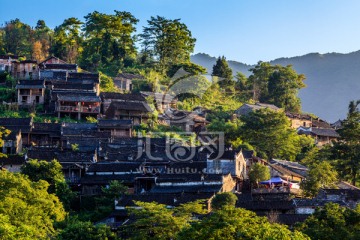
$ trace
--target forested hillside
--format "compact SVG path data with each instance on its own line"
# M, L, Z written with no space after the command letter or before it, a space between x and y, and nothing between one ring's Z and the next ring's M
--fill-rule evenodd
M272 64L279 64L285 66L291 64L296 71L305 75L306 77L305 83L307 87L300 90L299 97L301 98L303 111L307 112L311 112L329 121L333 122L346 117L346 107L348 102L359 97L360 89L360 51L345 54L333 53L325 54L313 53L297 57L276 59L269 62ZM217 59L206 54L197 54L190 57L193 62L205 67L210 72L213 65ZM234 73L241 72L248 76L252 73L248 70L254 66L234 61L228 61L229 65L233 70Z

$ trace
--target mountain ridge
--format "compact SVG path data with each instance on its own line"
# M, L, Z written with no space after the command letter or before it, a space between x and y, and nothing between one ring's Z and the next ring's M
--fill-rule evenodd
M304 55L292 57L286 57L278 58L268 62L272 64L287 65L292 65L297 72L306 75L305 83L307 87L299 91L299 97L301 98L303 111L313 113L328 121L333 122L346 117L348 104L352 100L360 99L360 50L348 53L337 53L335 52L322 54L318 53L309 53ZM199 53L191 56L191 61L206 68L210 74L212 71L212 66L216 63L216 58L204 53ZM255 66L231 60L228 62L234 73L241 72L248 76L250 75L249 69Z

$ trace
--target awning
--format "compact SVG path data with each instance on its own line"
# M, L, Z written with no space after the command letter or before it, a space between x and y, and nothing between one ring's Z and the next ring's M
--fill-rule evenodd
M279 177L273 177L275 178L271 178L270 180L260 182L260 184L268 185L275 184L288 184L289 182L284 180Z

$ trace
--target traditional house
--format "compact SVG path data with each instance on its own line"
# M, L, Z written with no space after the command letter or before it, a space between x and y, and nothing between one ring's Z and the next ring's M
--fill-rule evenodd
M32 145L39 146L43 146L60 147L61 141L61 124L59 123L33 123L33 128L30 134L30 141Z
M45 88L45 84L43 80L20 80L18 84L16 85L17 93L18 105L21 106L28 106L38 104L44 104Z
M86 169L93 163L97 162L97 156L95 151L84 152L76 150L59 150L58 148L38 147L34 147L28 150L25 156L25 160L31 159L35 159L48 161L57 160L62 166L62 170L66 180L70 183L74 184L78 184L81 178L85 173Z
M57 99L55 107L56 111L58 117L70 116L79 120L84 119L89 116L97 118L100 113L100 105L101 101L99 97L94 94L77 94L71 93L67 94L63 93L61 94L57 94Z
M26 60L22 61L12 61L11 68L11 74L13 78L18 79L28 80L39 79L39 71L37 66L37 62L33 60Z
M100 91L100 74L98 73L79 72L78 72L69 72L68 75L67 82L71 83L80 84L92 84L95 88L96 95L99 95Z
M21 167L25 162L24 156L16 155L9 155L6 157L0 157L0 170L5 169L10 172L17 173L21 171Z
M134 80L138 80L138 79L142 80L146 79L141 75L137 74L124 73L120 73L114 78L113 79L114 84L119 90L124 91L131 91L132 89L132 81Z
M126 94L111 92L102 92L100 95L102 102L102 112L105 113L106 113L112 102L127 102L142 103L146 103L146 99L140 94L134 93L130 94Z
M15 132L21 131L22 144L25 145L25 146L30 144L30 133L33 127L33 122L32 118L0 118L0 126Z
M334 142L332 141L337 141L340 136L336 131L335 129L329 128L319 128L315 127L307 128L300 127L298 130L298 134L303 134L312 136L315 140L315 144L319 147L329 144L331 144Z
M17 60L19 57L15 55L0 55L0 72L2 71L11 72L11 68L12 62L13 60Z
M39 63L39 65L54 64L67 64L67 62L65 62L65 61L54 56L50 56L43 61Z
M41 71L56 71L65 72L63 71L70 72L76 72L78 71L78 67L77 64L59 63L48 63L44 62L40 64L39 63L39 67Z
M237 152L233 150L226 150L222 152L215 152L209 155L207 159L207 172L210 173L219 173L226 174L230 173L233 177L236 177L242 179L246 179L247 175L246 174L246 164L242 151Z
M269 109L274 111L278 111L281 109L275 106L276 105L261 103L257 103L255 104L244 104L239 108L236 111L235 109L235 113L237 116L246 115L257 110L264 109Z
M207 162L207 173L219 173L226 174L230 173L233 178L236 182L236 186L235 190L240 192L242 189L243 180L247 179L246 164L242 151L237 152L233 150L227 150L222 152L214 152L208 155Z
M149 113L153 111L151 109L149 106L146 102L124 101L112 101L108 109L106 110L105 115L107 119L125 119L132 120L133 125L139 125L144 122L146 122L149 117Z
M110 181L116 180L120 181L129 188L133 191L135 184L135 178L144 175L140 169L141 163L137 162L116 162L112 163L106 162L99 162L89 166L85 175L81 179L82 191L82 195L97 195L101 194L101 188L109 185Z
M308 172L308 168L296 162L294 162L283 160L272 159L271 161L270 159L268 166L270 167L270 171L271 177L277 177L277 176L292 182L300 182L304 179L306 178Z
M68 74L67 71L62 71L44 70L40 70L39 77L40 79L45 80L46 83L54 81L66 81L67 79Z
M21 153L23 148L22 145L21 129L19 129L13 128L9 134L5 136L3 136L3 141L4 141L1 152L5 154L19 154Z
M313 118L310 116L306 114L301 114L286 112L286 115L291 122L291 127L295 129L299 129L297 128L302 127L308 128L306 127L311 127L312 125Z
M111 137L131 137L132 135L132 121L130 120L115 120L101 119L99 120L98 121L98 127L99 131L105 132L109 132L111 133Z

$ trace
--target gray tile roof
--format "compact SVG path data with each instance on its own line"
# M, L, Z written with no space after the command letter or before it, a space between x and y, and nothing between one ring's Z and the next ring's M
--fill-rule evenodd
M340 137L338 133L337 134L336 130L329 128L314 128L314 127L311 129L311 133L318 136L322 136L335 137L335 138Z

